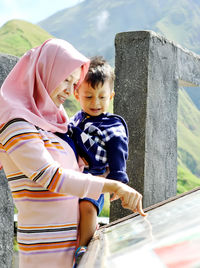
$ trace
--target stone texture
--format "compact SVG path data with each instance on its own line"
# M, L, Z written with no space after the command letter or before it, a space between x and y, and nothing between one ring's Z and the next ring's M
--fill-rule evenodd
M12 198L10 190L8 186L8 183L3 170L0 170L0 268L8 268L12 267L13 246L14 224L14 207ZM2 54L0 54L0 86L1 86L6 77L16 63L18 59L18 58L13 56Z
M3 171L4 170L0 170L0 267L3 268L8 268L12 267L13 244L13 240L14 232L13 234L14 226L14 209L12 197L9 189L8 186L7 180Z
M123 116L128 124L130 138L129 145L129 158L127 164L127 170L130 180L130 185L143 194L143 206L147 207L164 200L172 196L176 195L177 173L177 108L178 98L179 72L182 67L178 58L179 53L183 56L185 52L179 47L151 31L141 31L139 32L130 32L120 33L116 35L115 44L116 51L115 60L115 70L116 74L115 89L116 92L114 104L114 112ZM131 213L130 211L122 209L119 201L111 204L111 209L110 220L112 221ZM187 56L187 60L192 61L192 57ZM184 81L184 76L180 78Z
M9 73L17 62L18 61L18 57L10 55L5 54L1 54L0 52L0 86L1 86L3 82Z

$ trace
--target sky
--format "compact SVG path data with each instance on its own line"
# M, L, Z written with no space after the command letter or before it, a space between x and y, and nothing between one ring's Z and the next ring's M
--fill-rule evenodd
M71 7L83 1L84 0L0 0L0 27L5 23L10 20L15 19L20 19L25 20L32 23L37 23L40 21L45 19L55 13L61 10L66 8Z

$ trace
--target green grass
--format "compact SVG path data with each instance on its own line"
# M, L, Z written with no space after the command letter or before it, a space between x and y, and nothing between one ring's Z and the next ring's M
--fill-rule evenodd
M197 179L200 177L200 112L192 102L186 91L180 88L179 93L178 117L177 129L178 143L178 164L181 168L186 170L190 170L191 174L195 175ZM186 172L188 179L192 176L187 172Z
M38 26L25 21L19 20L12 20L4 24L0 29L0 52L17 56L21 56L28 50L41 44L46 40L52 38L52 35L51 35L44 30Z
M17 244L17 239L14 235L13 245L13 249L16 253L17 252L19 251L18 242Z
M81 109L80 106L79 102L77 101L76 100L74 96L71 96L67 99L66 100L64 104L64 107L67 113L68 117L72 117L75 113Z
M183 168L179 166L177 172L178 172L177 187L177 194L180 194L191 190L199 186L200 186L200 179L198 178L190 172L190 170Z
M107 192L104 196L104 206L102 210L102 211L99 216L102 217L109 217L110 211L110 196Z

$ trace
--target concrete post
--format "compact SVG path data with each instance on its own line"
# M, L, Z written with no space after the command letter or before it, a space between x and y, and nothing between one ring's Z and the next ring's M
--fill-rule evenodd
M12 268L13 242L14 220L14 207L12 198L10 190L8 186L8 183L3 170L0 170L0 267L3 268ZM1 86L4 80L10 71L16 63L18 59L19 58L3 54L0 54L0 86Z
M127 170L130 180L130 185L143 194L143 205L146 207L176 195L177 164L177 133L176 129L177 117L178 86L177 69L177 47L168 41L152 32L146 31L141 32L128 32L117 34L115 41L116 52L115 63L115 70L116 74L115 89L116 93L114 103L114 112L123 116L127 122L130 136L129 147L129 159L127 163ZM131 213L121 208L120 202L116 202L111 204L110 220L112 221Z
M130 134L129 151L129 159L127 165L127 170L130 180L130 185L143 194L143 206L147 207L176 195L177 175L177 118L178 86L200 86L200 56L169 41L151 31L140 31L138 32L130 32L120 33L116 35L115 44L116 51L115 60L115 69L116 75L115 88L116 94L114 104L114 112L123 116L128 124ZM110 221L126 216L131 211L123 210L119 201L111 204Z
M3 171L4 170L0 170L0 267L3 268L8 268L12 267L13 244L13 240L14 220L14 210L12 198L8 185L7 180Z

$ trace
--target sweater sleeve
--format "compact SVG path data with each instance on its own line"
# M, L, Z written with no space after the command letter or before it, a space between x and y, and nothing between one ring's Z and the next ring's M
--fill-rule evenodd
M89 174L84 174L80 172L68 169L63 169L52 157L46 148L38 130L32 125L24 120L18 121L15 119L4 125L0 130L0 144L2 148L9 156L12 161L19 169L22 172L30 179L41 185L46 189L53 192L74 195L80 197L88 197L98 199L101 193L105 179L92 176Z
M114 179L120 181L124 183L128 183L129 179L127 174L126 171L126 163L128 156L128 139L127 132L124 125L117 120L115 124L113 122L113 126L109 129L105 130L107 131L107 137L110 137L106 143L107 159L107 160L109 167L110 172L107 176L107 178L112 179Z

